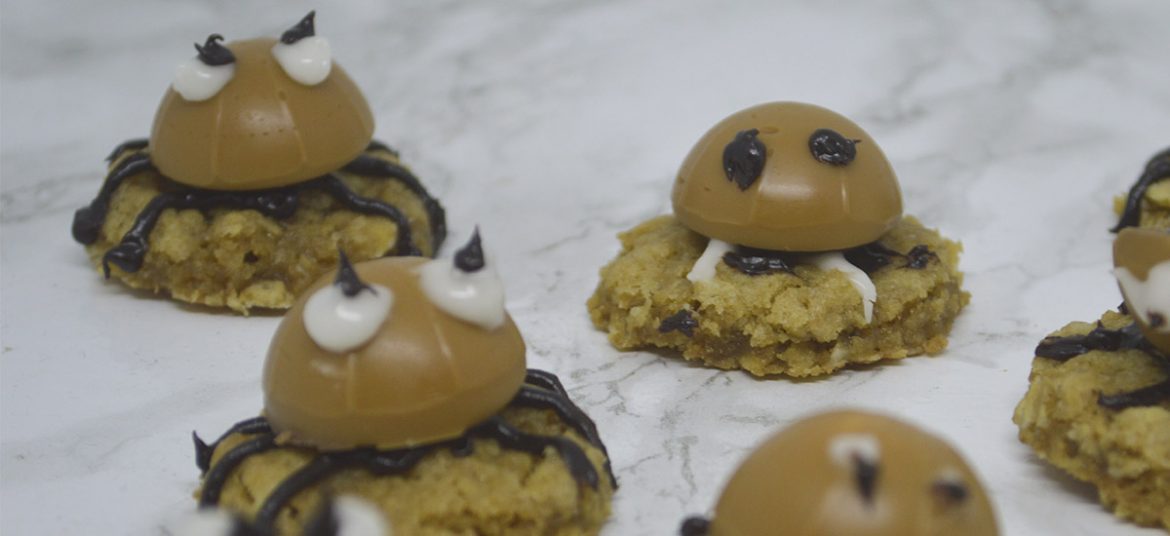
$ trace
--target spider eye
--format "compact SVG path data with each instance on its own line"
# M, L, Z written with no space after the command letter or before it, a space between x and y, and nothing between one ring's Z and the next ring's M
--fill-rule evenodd
M423 265L420 271L420 283L425 294L439 308L452 316L490 330L503 326L505 319L503 284L493 266L486 262L477 228L468 244L455 253L454 261L435 260Z
M302 85L312 86L320 83L327 78L331 70L331 47L325 38L315 35L315 12L311 11L296 25L283 33L279 41L272 49L272 54L288 76Z
M931 485L931 493L937 505L943 510L955 507L966 501L970 494L969 490L961 474L953 469L946 469L937 477Z
M851 472L859 494L867 504L872 504L880 472L881 448L876 437L866 434L842 434L833 439L829 445L829 456L835 463Z
M756 128L738 132L733 140L726 145L723 154L723 164L725 173L728 179L736 184L741 191L746 190L757 180L763 169L766 159L766 147L757 137L759 132Z
M177 67L172 87L187 101L198 102L212 98L231 80L235 71L235 58L231 51L219 43L224 38L218 34L211 34L203 45L196 43L197 57L186 60Z
M394 297L388 288L378 285L369 285L361 281L346 257L342 252L338 274L334 283L318 290L306 301L303 313L304 327L311 339L321 348L334 353L343 353L361 346L370 340L389 315Z
M821 163L840 166L844 166L853 161L857 154L856 145L862 140L852 140L831 129L818 129L812 133L809 139L809 148L814 158Z

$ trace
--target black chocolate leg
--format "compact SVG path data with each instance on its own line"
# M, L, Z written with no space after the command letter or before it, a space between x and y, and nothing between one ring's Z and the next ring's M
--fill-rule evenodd
M1149 160L1143 173L1128 193L1125 206L1119 223L1110 230L1115 233L1126 227L1136 226L1139 224L1141 204L1147 190L1154 183L1170 177L1170 147L1157 154Z
M329 175L322 178L320 183L327 192L348 208L357 212L385 217L395 222L397 227L397 236L394 253L398 255L407 255L414 256L421 255L421 251L412 243L410 223L402 212L397 208L382 201L361 196L355 193L336 176Z
M275 530L275 522L279 513L292 498L301 491L325 478L338 469L334 466L341 461L328 454L322 454L281 482L264 501L257 512L254 523L262 530L271 531Z
M525 383L529 385L538 387L555 392L567 398L568 394L557 376L549 372L537 369L527 369Z
M100 230L105 220L111 195L125 179L137 173L153 168L148 154L137 154L124 160L108 174L99 193L89 205L76 211L72 226L72 235L77 242L87 245L92 244L97 241Z
M695 516L686 519L680 527L680 536L708 536L710 529L710 521L703 517Z
M393 179L401 183L421 200L428 215L436 252L447 235L445 211L439 202L430 195L416 176L403 166L378 158L366 155L360 155L344 167L345 171L361 175L381 177ZM376 142L372 142L370 148L373 149Z
M107 155L106 160L108 162L112 162L124 153L129 150L137 151L146 148L149 144L149 140L146 138L138 138L136 139L131 139L123 142L117 146Z
M1098 404L1108 409L1115 410L1121 410L1134 407L1143 407L1154 406L1170 399L1170 378L1159 383L1133 391L1109 395L1100 394L1098 398Z
M147 240L163 210L178 204L181 198L173 194L165 193L160 193L152 199L138 215L130 230L126 232L119 244L106 252L102 260L104 273L106 278L110 277L110 263L114 264L123 270L130 273L137 272L142 266L147 249Z
M227 479L233 470L248 457L271 449L275 447L275 437L271 435L263 435L238 445L221 457L217 464L208 471L205 477L199 503L200 508L218 504L220 494Z
M215 449L224 439L233 434L238 433L250 435L259 434L273 434L267 419L263 417L256 417L236 423L211 444L206 443L193 431L192 436L196 451L196 463L202 472L206 473L209 468L211 458Z
M574 477L579 482L583 481L595 490L599 485L598 473L581 448L575 443L563 437L547 437L525 433L511 426L498 417L494 417L468 431L473 435L495 439L505 448L526 452L533 455L541 455L545 448L550 446L556 449Z

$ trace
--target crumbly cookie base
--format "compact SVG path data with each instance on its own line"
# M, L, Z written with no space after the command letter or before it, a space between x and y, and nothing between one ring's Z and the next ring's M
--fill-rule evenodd
M277 523L278 534L300 534L306 521L317 511L323 496L358 495L382 508L396 536L465 535L596 535L609 515L613 489L603 469L606 455L571 431L550 411L519 408L505 410L502 415L514 426L529 433L565 436L582 447L602 478L597 490L575 481L557 452L549 446L541 456L503 449L493 440L474 440L474 453L461 459L442 449L429 455L410 471L400 476L375 476L362 469L344 470L295 496L279 515ZM284 447L247 458L231 475L222 493L219 505L252 520L263 501L280 482L313 459L313 450ZM250 436L235 434L225 439L215 451L213 466L224 453Z
M1157 406L1112 411L1097 405L1098 395L1128 392L1166 380L1167 374L1155 357L1140 350L1092 351L1064 362L1038 357L1033 362L1028 391L1015 410L1013 420L1019 427L1020 440L1034 449L1041 458L1077 478L1095 485L1101 502L1119 517L1147 526L1161 526L1170 531L1170 401ZM1100 319L1107 329L1120 329L1133 321L1130 317L1110 311ZM1058 336L1084 335L1096 327L1093 323L1075 322L1052 334Z
M337 266L339 247L354 262L385 256L395 245L398 225L385 218L360 214L345 209L324 192L312 190L301 192L297 212L286 220L273 219L253 210L164 210L150 236L142 269L130 274L111 264L111 276L133 288L168 294L179 301L216 307L225 307L246 314L250 308L284 309L290 307L296 296L319 276ZM150 170L129 178L116 190L98 240L85 249L100 274L103 254L118 244L141 210L160 192L160 175ZM425 256L435 254L429 220L421 200L397 181L337 173L350 188L361 195L382 200L399 208L410 221L413 239ZM374 150L366 154L397 163L399 159L388 151Z
M887 248L902 253L923 244L938 256L921 269L910 269L901 258L870 274L878 292L871 323L865 323L860 296L842 273L798 264L794 274L783 273L749 276L719 262L714 280L694 285L685 277L706 246L708 239L682 226L670 215L647 221L619 236L623 247L617 258L601 270L601 281L587 305L594 325L607 332L612 344L622 350L660 348L676 351L685 359L721 369L742 369L758 376L781 374L797 377L829 374L852 363L866 363L941 352L947 346L947 335L956 316L969 300L969 295L961 289L962 275L957 268L961 246L922 226L915 218L907 217L879 241ZM689 310L698 324L692 337L678 331L660 332L661 321L683 309Z

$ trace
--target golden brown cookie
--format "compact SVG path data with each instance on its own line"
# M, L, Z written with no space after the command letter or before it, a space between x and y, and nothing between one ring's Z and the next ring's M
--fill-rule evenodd
M251 308L287 308L304 289L321 274L337 266L339 248L356 261L377 258L392 252L398 238L398 224L380 215L359 213L347 208L323 191L307 188L301 192L297 210L285 219L272 218L254 210L238 210L227 208L164 210L150 234L142 267L132 273L110 264L110 274L133 288L165 293L177 300L216 307L226 307L245 314ZM398 207L410 224L413 240L422 254L432 257L445 230L442 212L427 211L426 201L402 181L342 170L336 175L357 194ZM109 212L95 241L85 247L97 270L102 270L104 255L119 243L146 205L167 188L157 171L144 170L127 177L111 197ZM393 152L376 144L364 156L407 172ZM148 150L130 148L114 159L111 168Z
M1170 398L1152 396L1151 388L1170 380L1170 364L1146 343L1130 316L1112 311L1105 313L1097 323L1073 322L1048 337L1038 348L1029 379L1029 389L1015 411L1013 420L1019 427L1019 437L1044 460L1097 487L1101 502L1118 516L1143 525L1162 526L1170 531Z
M697 284L686 277L708 243L706 238L680 224L674 217L664 216L648 221L620 235L622 249L617 258L601 270L601 281L587 304L594 324L608 333L610 341L621 350L660 348L676 351L685 359L724 369L742 368L755 375L811 376L827 374L853 363L866 363L941 352L947 346L947 334L955 318L970 298L961 288L962 276L957 267L961 246L922 226L914 217L905 217L876 243L849 250L844 255L867 272L877 290L871 322L865 321L862 298L844 273L800 263L801 256L769 256L769 252L752 250L763 261L740 258L739 265L768 272L752 276L723 261L716 266L714 278ZM790 269L767 270L774 258L786 259Z
M342 469L296 495L276 520L279 534L297 534L327 496L355 495L371 501L384 512L396 536L461 534L572 535L596 535L609 515L613 486L603 477L596 489L577 483L558 453L551 447L536 455L501 448L495 439L476 439L470 455L461 456L449 449L436 449L405 474L381 477L363 468ZM316 450L286 446L249 457L229 474L219 499L220 506L253 520L264 501L282 481L320 456ZM503 417L518 429L531 434L565 438L580 447L598 472L602 473L606 455L566 427L552 411L517 409L504 411ZM212 460L212 470L229 451L255 435L234 433L219 444Z

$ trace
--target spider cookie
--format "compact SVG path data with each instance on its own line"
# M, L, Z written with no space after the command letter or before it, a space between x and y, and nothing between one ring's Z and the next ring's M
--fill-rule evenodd
M204 473L198 496L200 507L219 507L236 512L263 533L297 534L326 497L348 494L366 499L382 511L396 536L419 534L596 534L607 516L615 484L603 444L592 421L570 399L554 374L525 368L525 344L504 307L503 288L493 267L485 264L477 236L451 260L384 258L350 266L344 262L332 282L324 277L293 304L274 336L264 368L264 415L238 423L210 445L195 437L197 463Z
M710 519L696 516L683 522L681 536L853 535L858 536L995 536L999 532L992 505L977 477L962 457L945 442L910 425L888 417L857 411L836 411L807 418L774 435L749 455L726 485Z
M1160 525L1170 531L1170 324L1170 233L1164 230L1129 228L1121 230L1114 244L1115 272L1125 299L1121 312L1108 311L1095 323L1073 322L1044 339L1037 348L1026 395L1016 408L1013 420L1019 427L1019 439L1034 449L1042 459L1097 487L1100 500L1119 517L1144 525Z
M619 236L623 251L601 271L600 283L587 304L593 321L618 349L663 348L677 351L686 359L725 369L743 369L755 375L813 376L831 373L847 365L943 351L952 322L970 298L961 288L962 275L957 269L960 246L902 213L901 195L894 172L876 143L855 123L825 108L781 101L748 108L723 120L703 136L682 164L672 194L674 214L645 222Z
M1124 228L1132 226L1165 229L1170 229L1170 179L1170 151L1170 147L1155 155L1147 162L1143 172L1129 191L1127 197L1115 199L1114 209L1120 216L1119 222L1111 231L1117 232Z
M371 139L374 124L369 107L357 86L331 58L328 41L315 34L313 12L278 39L262 38L224 43L217 33L196 47L198 56L181 64L155 116L150 138L122 143L109 157L109 172L95 200L75 214L72 232L107 278L114 276L130 287L168 293L173 299L246 312L250 307L287 308L301 291L336 264L339 247L359 261L386 255L433 255L446 235L444 210L391 149Z

